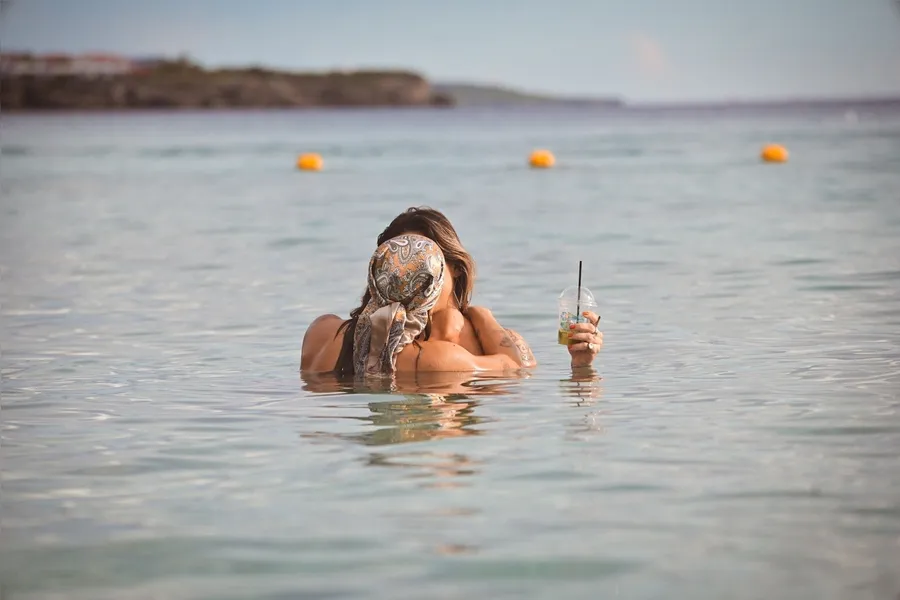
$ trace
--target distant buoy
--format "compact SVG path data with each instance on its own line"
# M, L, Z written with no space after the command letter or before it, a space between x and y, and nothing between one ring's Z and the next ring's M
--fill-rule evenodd
M555 157L550 151L541 149L542 150L536 150L532 152L529 158L529 163L532 168L549 168L555 165Z
M764 162L777 163L783 163L788 161L788 152L785 147L777 144L771 144L763 147L761 154L761 158Z
M299 170L312 171L320 171L323 167L323 161L321 155L314 153L306 153L299 156L297 160L296 165Z

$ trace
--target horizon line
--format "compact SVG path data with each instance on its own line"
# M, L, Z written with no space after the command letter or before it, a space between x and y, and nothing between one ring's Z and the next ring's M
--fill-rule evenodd
M116 56L130 60L155 59L178 61L186 60L207 70L249 69L260 68L277 72L302 74L331 73L404 72L420 75L434 87L451 86L462 86L493 89L559 103L601 103L618 102L624 108L730 107L751 106L785 106L809 104L890 103L900 102L900 91L863 93L855 95L844 94L799 96L727 97L688 98L667 100L635 100L618 93L567 93L522 87L493 80L473 79L448 79L434 78L423 70L400 66L364 67L323 67L319 69L301 69L267 66L262 63L250 63L212 66L197 59L187 52L147 54L131 54L111 51L95 50L77 53L71 52L42 52L20 49L3 49L0 55L33 55L37 57L59 55L76 57L97 54Z

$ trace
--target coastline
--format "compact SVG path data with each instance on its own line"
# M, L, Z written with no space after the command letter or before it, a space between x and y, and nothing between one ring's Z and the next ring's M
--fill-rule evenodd
M79 55L45 54L0 51L0 111L8 114L177 112L194 111L228 111L411 108L512 108L526 110L563 109L639 113L722 112L822 110L900 109L900 93L894 91L842 96L775 97L659 100L627 100L619 95L565 95L548 91L529 91L490 81L430 81L422 74L404 68L319 71L278 70L259 66L207 68L182 55L176 58L156 57L131 58L109 53L91 53Z
M311 72L280 71L258 67L207 69L186 59L156 61L150 66L123 65L121 72L79 72L73 68L54 70L52 65L35 66L30 57L17 64L6 55L0 77L0 111L7 114L96 113L171 113L219 111L246 111L459 108L482 109L558 110L563 109L618 113L744 112L765 111L888 109L900 108L900 95L887 93L839 97L814 97L652 101L628 101L619 96L566 96L543 92L529 92L495 83L431 82L424 75L408 70L374 70Z
M5 112L99 111L245 109L271 109L337 107L445 107L453 104L453 99L434 90L430 82L418 73L406 71L360 71L317 73L300 73L253 68L207 70L186 60L161 62L149 68L114 74L92 74L5 70L0 77L0 107Z
M226 114L254 114L324 112L348 113L363 112L473 112L512 111L537 114L557 112L585 113L599 115L644 115L685 114L710 115L719 114L750 115L760 113L776 113L795 114L799 112L820 113L847 113L850 118L856 111L877 112L900 112L900 97L807 100L786 102L782 101L714 102L631 103L613 107L587 103L549 102L538 104L522 103L468 104L463 103L407 105L355 105L273 106L159 107L98 107L10 108L0 102L0 114L11 116L96 115L181 115L219 113Z

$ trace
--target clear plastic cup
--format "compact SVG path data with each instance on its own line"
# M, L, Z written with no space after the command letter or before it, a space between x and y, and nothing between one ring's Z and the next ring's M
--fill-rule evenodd
M560 295L558 301L559 312L558 331L558 343L562 345L569 345L570 324L590 321L581 314L586 311L598 313L598 305L592 293L588 288L581 286L579 295L579 289L577 285L566 288Z

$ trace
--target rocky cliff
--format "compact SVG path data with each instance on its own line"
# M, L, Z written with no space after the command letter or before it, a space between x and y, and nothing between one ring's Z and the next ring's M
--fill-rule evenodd
M453 104L452 98L435 92L428 81L415 73L362 71L319 74L304 74L258 69L206 70L185 61L175 61L138 73L99 77L14 75L6 74L0 76L0 110L91 109L257 108L316 107L444 106Z

